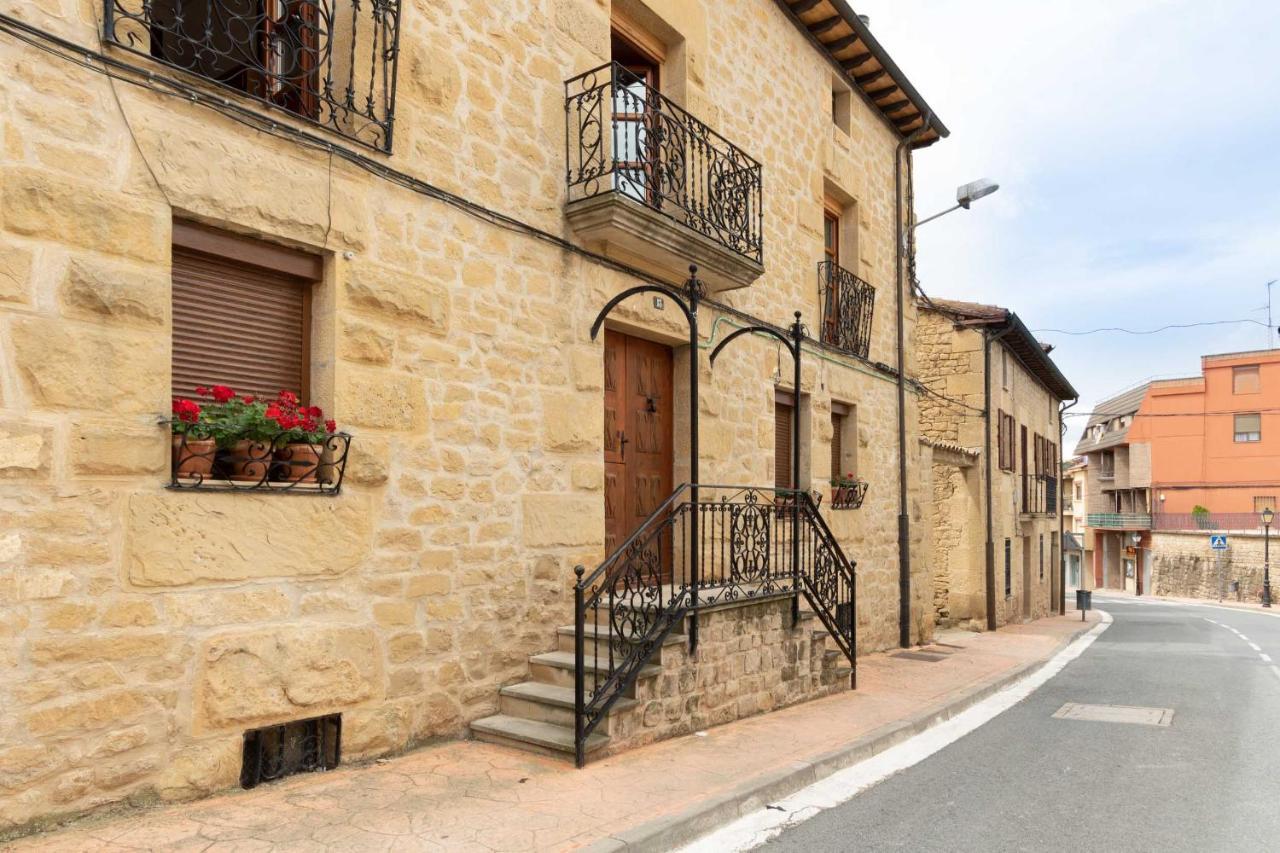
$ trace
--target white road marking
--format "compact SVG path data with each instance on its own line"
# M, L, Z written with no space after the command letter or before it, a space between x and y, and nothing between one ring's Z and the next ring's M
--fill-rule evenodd
M1229 630L1242 640L1247 643L1252 650L1258 653L1263 662L1270 665L1270 669L1280 678L1280 668L1272 664L1272 658L1262 650L1260 646L1253 642L1246 636L1233 627L1222 623L1218 623L1205 617L1201 617L1209 621L1219 625Z
M1255 651L1261 653L1261 647L1256 644L1252 642L1248 642L1248 645Z
M1280 667L1273 665L1270 668L1273 673L1280 679Z
M911 767L985 724L1027 697L1082 654L1113 621L1109 612L1098 610L1101 622L1058 654L1037 671L972 706L953 717L859 763L839 771L824 779L695 841L680 849L681 853L718 853L749 850L764 843L787 828L843 803L890 776Z
M1272 659L1268 654L1264 653L1260 653L1260 656L1264 662L1268 663L1272 663Z

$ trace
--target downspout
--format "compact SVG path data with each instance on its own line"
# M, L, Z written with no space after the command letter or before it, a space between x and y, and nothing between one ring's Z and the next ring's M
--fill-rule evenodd
M910 648L910 532L908 506L905 390L905 319L903 263L904 257L910 246L903 210L903 152L931 127L932 111L925 111L921 126L900 141L895 151L896 273L896 345L898 432L899 457L898 462L899 497L898 536L899 566L899 642L902 648Z
M1007 326L994 336L984 329L984 377L985 485L986 545L985 550L985 590L987 631L997 631L995 557L993 531L993 499L992 434L991 420L992 408L991 377L991 346L1011 331L1012 326Z
M1062 461L1060 457L1057 461L1059 467L1058 474L1059 492L1057 506L1058 511L1059 553L1060 558L1059 571L1060 576L1058 609L1059 615L1065 615L1065 602L1066 556L1063 498L1066 484L1062 469ZM1059 427L1060 439L1058 456L1062 456L1062 443L1065 437L1064 413L1071 408L1078 404L1078 396L1068 404L1064 402L1059 405Z

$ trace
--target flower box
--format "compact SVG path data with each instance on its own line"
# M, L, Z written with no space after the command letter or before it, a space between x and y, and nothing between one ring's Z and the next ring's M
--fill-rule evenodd
M849 510L861 508L868 486L868 482L851 477L833 479L831 483L832 487L832 496L830 507L834 510Z

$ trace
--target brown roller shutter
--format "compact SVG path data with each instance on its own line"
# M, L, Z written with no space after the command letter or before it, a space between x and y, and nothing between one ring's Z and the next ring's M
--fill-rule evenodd
M780 400L775 400L775 487L783 489L792 488L791 479L792 428L793 406Z
M172 389L175 396L192 397L197 385L225 384L241 394L273 396L282 389L297 391L304 400L308 398L309 308L312 279L294 273L317 269L298 263L298 253L238 237L175 225L173 257L173 332ZM189 247L197 241L201 251Z
M843 471L843 458L842 437L845 415L832 412L832 419L833 435L831 445L831 477L840 479L847 472Z

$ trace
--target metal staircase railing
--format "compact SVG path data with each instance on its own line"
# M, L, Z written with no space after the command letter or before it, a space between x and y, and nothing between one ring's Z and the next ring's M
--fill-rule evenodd
M618 700L627 693L670 633L687 617L709 607L732 602L792 595L794 619L799 617L799 598L803 596L846 657L855 666L855 572L807 491L754 487L681 484L590 574L580 564L575 570L575 734L577 765L584 765L586 740ZM856 668L850 682L856 686Z

